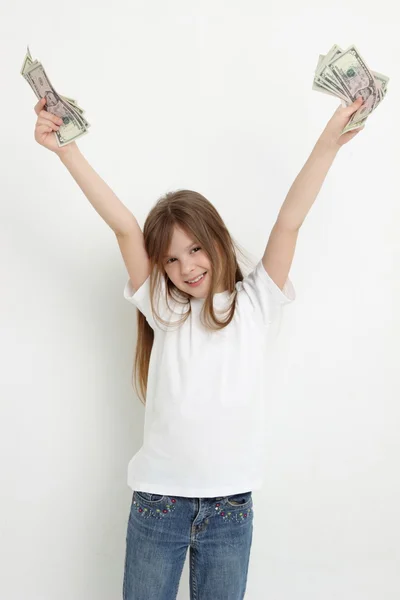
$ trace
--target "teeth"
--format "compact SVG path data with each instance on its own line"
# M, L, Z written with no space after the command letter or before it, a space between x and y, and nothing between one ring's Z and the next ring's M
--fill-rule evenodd
M200 280L204 275L204 274L202 275L197 278L193 280L188 280L188 283L194 283Z

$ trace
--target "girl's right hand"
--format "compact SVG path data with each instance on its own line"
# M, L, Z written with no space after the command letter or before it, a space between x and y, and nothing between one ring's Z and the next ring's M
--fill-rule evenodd
M63 147L58 146L56 138L53 134L56 131L58 131L63 122L60 118L44 109L46 102L46 98L44 97L34 106L35 113L39 116L36 123L34 135L36 142L59 155L60 155L71 145L76 143L74 142Z

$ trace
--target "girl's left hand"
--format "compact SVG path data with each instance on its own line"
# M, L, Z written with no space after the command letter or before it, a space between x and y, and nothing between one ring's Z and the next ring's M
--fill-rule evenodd
M347 107L339 106L328 123L320 137L320 141L326 145L335 149L339 149L342 146L354 138L365 126L340 134L348 123L351 117L363 104L363 98L360 96L357 100Z

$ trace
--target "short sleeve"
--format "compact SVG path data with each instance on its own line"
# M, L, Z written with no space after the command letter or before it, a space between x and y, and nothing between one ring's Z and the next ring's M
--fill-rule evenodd
M276 284L269 275L266 270L261 259L253 270L242 280L240 288L240 293L246 295L250 301L254 309L259 313L266 324L271 324L280 314L283 306L294 301L296 297L296 293L293 285L288 276L282 291Z
M150 274L143 284L136 290L134 290L132 283L130 279L126 283L123 294L125 299L136 307L145 316L147 321L154 331L155 323L151 308L150 297Z
M135 306L142 313L153 330L158 329L166 331L168 326L165 326L155 319L151 306L150 293L150 274L143 284L135 291L130 278L126 283L123 294L125 299ZM175 321L182 315L183 309L179 307L173 299L169 299L169 305L166 301L166 286L164 278L160 278L160 287L155 290L156 297L155 308L159 316L164 320L170 323Z

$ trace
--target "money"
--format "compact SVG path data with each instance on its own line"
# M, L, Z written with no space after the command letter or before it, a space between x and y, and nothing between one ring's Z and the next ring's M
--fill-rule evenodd
M27 52L25 56L21 70L21 74L30 85L39 100L44 97L46 98L46 105L45 110L60 117L63 121L63 123L58 130L54 132L59 147L62 147L76 140L87 133L90 125L84 116L85 111L78 105L77 101L71 98L58 94L52 85L46 73L42 64L37 60L33 60L28 47Z
M342 102L342 106L350 106L360 95L364 101L362 105L351 117L342 134L365 125L369 116L379 105L386 95L389 78L383 74L370 70L357 48L353 45L344 50L335 44L326 55L320 55L315 71L312 89L324 93L338 97Z

